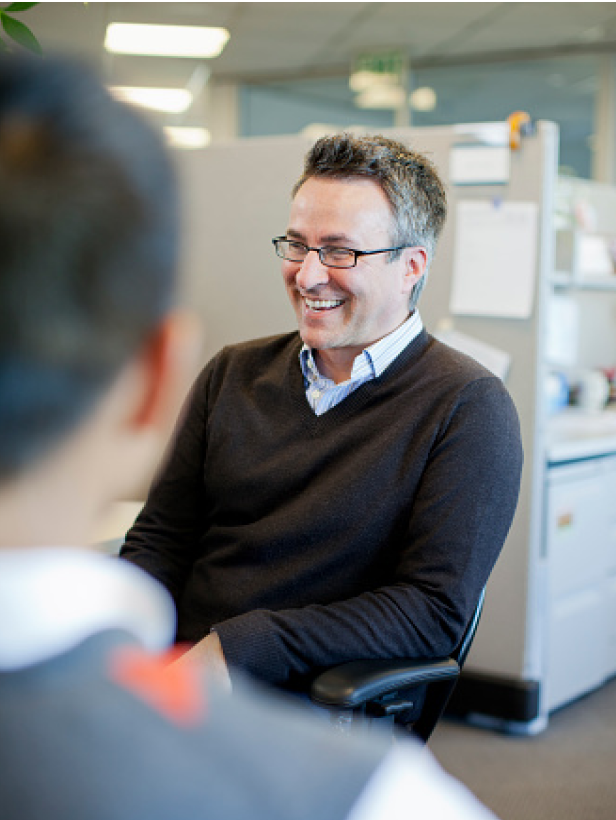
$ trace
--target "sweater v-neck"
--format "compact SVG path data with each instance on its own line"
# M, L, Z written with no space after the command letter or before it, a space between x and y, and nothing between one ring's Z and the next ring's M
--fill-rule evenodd
M298 333L290 347L290 353L287 364L286 388L292 402L296 406L309 431L315 434L337 426L363 407L383 384L394 378L421 356L429 344L430 337L424 327L420 332L385 369L380 375L362 384L338 403L321 415L316 414L307 400L304 379L299 360L302 343Z

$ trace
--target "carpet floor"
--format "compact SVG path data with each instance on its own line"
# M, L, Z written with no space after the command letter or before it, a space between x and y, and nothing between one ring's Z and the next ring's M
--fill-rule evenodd
M429 743L430 748L443 767L463 783L502 820L616 820L616 678L600 689L552 714L545 732L533 737L508 736L447 718L441 720Z

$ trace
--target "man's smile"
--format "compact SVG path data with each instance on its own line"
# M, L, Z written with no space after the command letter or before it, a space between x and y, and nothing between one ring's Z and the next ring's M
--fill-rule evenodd
M344 303L344 299L333 300L315 299L311 299L307 297L303 297L304 303L308 309L318 311L330 310L338 307Z

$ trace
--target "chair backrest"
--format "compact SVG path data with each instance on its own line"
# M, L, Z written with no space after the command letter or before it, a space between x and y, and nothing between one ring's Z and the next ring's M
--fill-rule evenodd
M425 699L420 716L412 726L411 730L413 734L426 744L441 716L445 710L458 679L463 665L466 660L476 632L483 608L485 597L485 587L481 592L473 615L456 650L449 657L458 664L458 674L453 678L444 680L427 689Z
M452 656L457 662L461 669L466 660L476 632L483 608L485 597L485 587L481 593L473 616L470 621L458 647Z

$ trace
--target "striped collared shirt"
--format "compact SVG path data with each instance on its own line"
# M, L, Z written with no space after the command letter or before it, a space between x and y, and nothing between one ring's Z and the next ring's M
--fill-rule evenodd
M414 312L402 325L385 337L367 348L355 358L350 378L339 384L321 375L318 370L312 350L304 344L300 352L300 364L304 378L307 400L317 416L321 415L339 403L362 384L381 375L384 371L395 359L421 332L423 325L418 312Z

